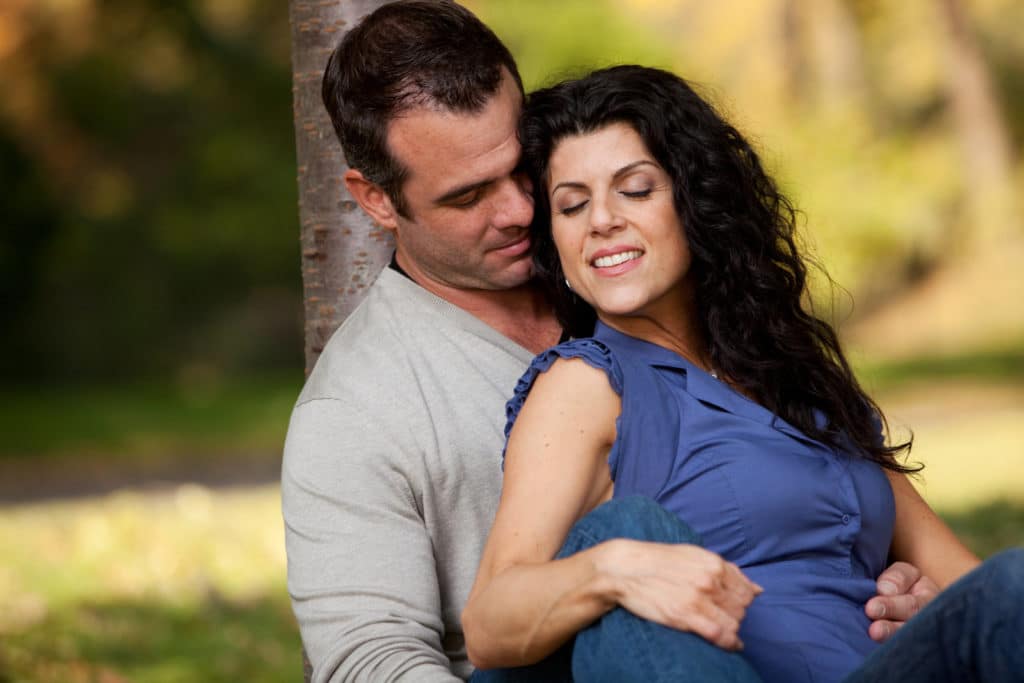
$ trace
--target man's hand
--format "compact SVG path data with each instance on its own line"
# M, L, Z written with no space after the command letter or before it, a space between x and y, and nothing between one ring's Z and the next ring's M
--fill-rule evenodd
M936 596L940 590L935 582L925 576L914 566L905 562L896 562L883 572L877 580L877 595L869 600L865 606L865 612L873 622L869 628L869 637L878 642L884 642L901 626Z

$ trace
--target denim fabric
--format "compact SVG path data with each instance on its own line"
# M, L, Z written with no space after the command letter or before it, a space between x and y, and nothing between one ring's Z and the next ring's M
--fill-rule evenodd
M998 554L948 588L871 655L846 679L844 683L1024 683L1024 547ZM658 626L617 607L578 634L576 638L538 664L518 668L475 671L470 683L628 683L634 681L718 682L753 683L761 680L741 655L725 651L692 634ZM669 543L700 543L699 537L685 524L649 499L634 497L614 500L595 509L574 526L557 557L565 557L615 537Z
M1024 548L1016 548L996 555L949 587L901 628L846 679L846 683L965 683L980 682L1007 683L1024 682Z
M575 639L538 664L519 668L476 671L470 679L472 683L566 683L574 680L589 683L669 682L680 683L711 681L726 683L756 683L761 680L740 654L726 651L693 634L664 627L637 617L622 608L616 608L580 632ZM557 557L566 557L613 538L620 538L669 543L700 543L698 536L676 517L648 498L632 497L612 500L600 506L579 521L571 530Z

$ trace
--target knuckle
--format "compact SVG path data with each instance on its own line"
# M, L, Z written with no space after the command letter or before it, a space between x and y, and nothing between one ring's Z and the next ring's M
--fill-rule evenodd
M725 634L725 629L721 624L712 621L708 621L702 630L705 637L710 640L720 640Z
M703 593L711 590L714 586L715 582L713 577L708 574L701 574L694 578L693 584L694 588Z

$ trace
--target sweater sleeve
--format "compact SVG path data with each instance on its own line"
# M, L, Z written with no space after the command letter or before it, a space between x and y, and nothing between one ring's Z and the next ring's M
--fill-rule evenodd
M316 399L295 407L286 440L282 473L282 502L288 563L288 586L302 639L313 666L313 682L414 681L457 682L442 646L441 598L431 542L410 476L403 470L401 454L387 430L359 408L337 399Z

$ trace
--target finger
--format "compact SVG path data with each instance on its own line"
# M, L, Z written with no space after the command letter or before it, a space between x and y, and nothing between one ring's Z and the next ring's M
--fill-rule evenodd
M869 636L875 641L880 643L884 642L894 634L902 624L886 620L879 620L871 623L869 627Z
M688 620L688 624L685 630L689 630L715 645L724 649L736 651L742 649L743 644L738 635L739 621L732 618L720 610L712 610L710 614L696 612L691 614Z
M921 576L920 571L914 566L905 562L896 562L884 571L878 578L876 585L879 594L885 596L895 595L908 592Z
M904 622L913 617L920 609L922 605L915 595L904 594L892 596L877 596L869 601L866 607L866 612L869 617L875 619L883 619L896 622Z
M747 577L739 567L733 563L728 563L728 574L731 579L738 581L752 590L756 594L763 592L763 588L759 585Z
M937 596L940 590L936 583L926 576L922 576L911 588L910 593L918 598L919 606L922 607L930 602L933 598Z
M747 604L757 595L763 592L763 588L749 579L739 568L738 566L732 563L728 563L722 583L723 590L727 592L742 596Z
M748 607L756 595L750 586L742 585L732 589L722 591L717 595L713 599L716 605L738 620L742 620Z

